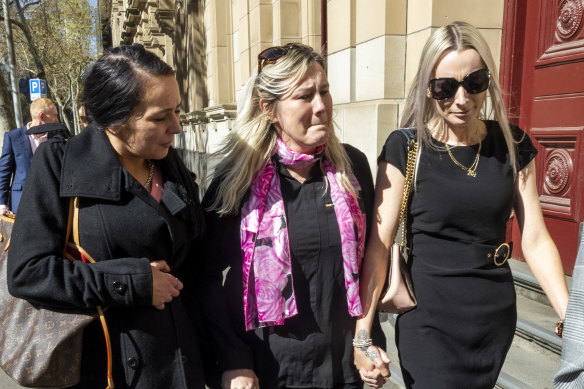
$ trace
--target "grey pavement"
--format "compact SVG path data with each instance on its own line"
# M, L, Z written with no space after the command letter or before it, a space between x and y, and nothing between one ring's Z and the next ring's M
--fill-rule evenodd
M0 369L0 388L3 389L18 389L23 388L23 387L17 384Z

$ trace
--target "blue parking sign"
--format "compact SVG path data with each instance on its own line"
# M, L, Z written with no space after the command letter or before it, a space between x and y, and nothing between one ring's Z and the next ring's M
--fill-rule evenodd
M30 79L29 81L30 99L32 101L42 97L46 97L47 95L47 88L46 81L41 79Z
M38 79L31 79L29 80L30 86L30 93L32 94L36 94L40 93L40 80Z

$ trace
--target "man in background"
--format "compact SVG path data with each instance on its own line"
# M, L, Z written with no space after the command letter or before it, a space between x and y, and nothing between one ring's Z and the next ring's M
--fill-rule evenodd
M33 155L40 143L47 139L47 133L35 134L27 135L26 132L29 128L40 125L50 123L58 123L57 109L53 102L47 98L40 98L33 101L30 107L30 111L32 120L24 126L5 133L1 156L0 157L0 213L6 214L11 211L16 213L31 163Z

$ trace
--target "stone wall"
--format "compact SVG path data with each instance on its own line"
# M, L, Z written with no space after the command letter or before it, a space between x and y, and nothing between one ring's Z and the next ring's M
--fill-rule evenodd
M465 20L479 27L491 47L495 60L499 61L504 0L326 0L327 14L326 26L321 25L321 0L212 0L202 1L180 0L112 0L110 16L113 45L141 43L176 68L182 102L184 132L177 140L176 147L183 148L187 162L203 181L212 172L213 158L209 159L209 167L205 162L229 132L235 116L237 95L257 65L257 54L267 47L299 41L317 48L321 47L321 29L326 27L328 33L328 72L335 112L335 130L342 141L352 144L365 152L375 174L376 158L388 134L398 126L407 91L416 71L420 53L426 40L436 28L456 20Z

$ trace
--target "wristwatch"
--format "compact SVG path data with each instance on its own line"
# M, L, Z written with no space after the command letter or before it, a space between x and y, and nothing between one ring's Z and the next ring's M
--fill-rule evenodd
M555 327L555 333L558 337L562 338L563 332L563 327L564 323L562 319L560 319L557 323Z

